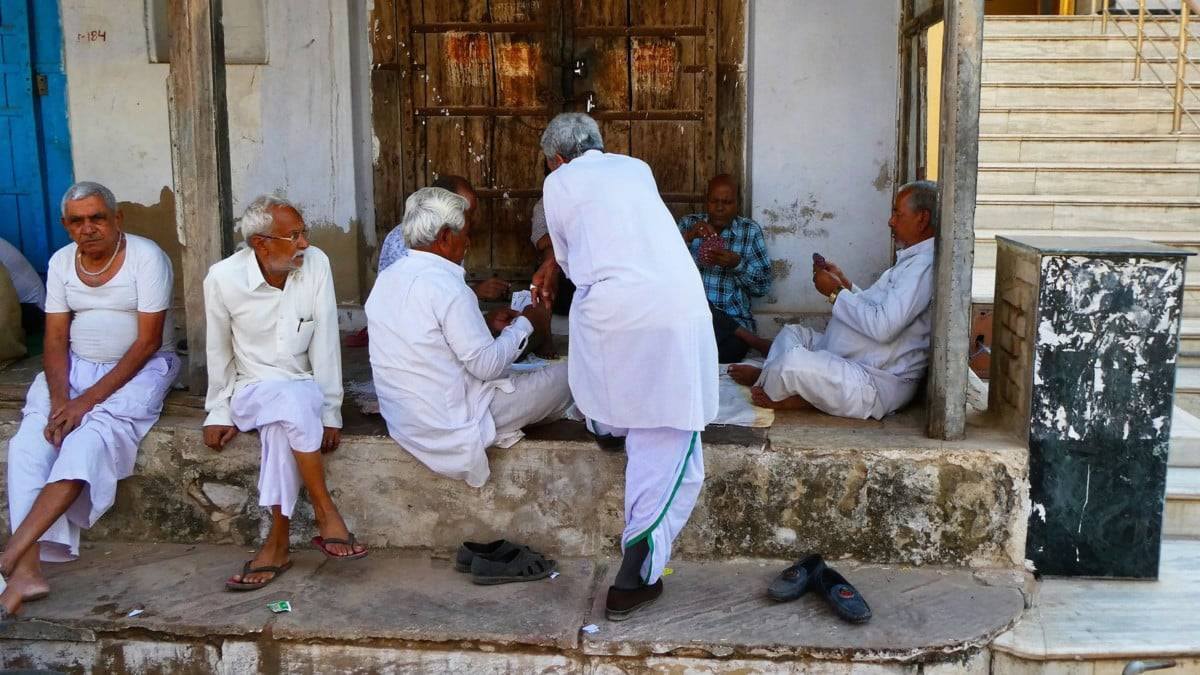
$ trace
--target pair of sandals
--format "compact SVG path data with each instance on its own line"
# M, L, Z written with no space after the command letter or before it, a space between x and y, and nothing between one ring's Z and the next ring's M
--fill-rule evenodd
M225 585L227 591L249 591L263 588L276 580L289 570L293 564L291 559L279 566L266 566L252 567L253 560L249 560L244 563L240 576L243 580L250 574L271 573L271 577L263 581L251 583L243 581L237 582L226 580ZM329 559L341 561L355 560L363 558L369 554L367 549L358 552L339 555L327 548L331 545L346 545L352 552L358 543L354 534L350 533L347 539L333 538L313 537L310 542L313 547L318 549Z
M472 582L478 585L495 585L507 583L542 580L558 570L556 560L550 559L526 546L502 539L488 543L463 542L456 554L455 568L457 572L470 574Z
M768 587L768 597L777 602L785 602L797 599L811 589L815 589L841 619L851 623L865 623L871 618L872 612L862 595L840 573L827 566L819 554L812 554L802 559L782 572Z

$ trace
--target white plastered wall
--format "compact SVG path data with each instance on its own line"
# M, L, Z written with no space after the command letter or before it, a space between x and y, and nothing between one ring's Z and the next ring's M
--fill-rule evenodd
M775 334L781 322L791 322L802 315L827 315L829 305L811 286L811 255L816 251L837 264L861 287L873 282L892 262L892 245L887 224L892 196L897 137L899 3L874 0L759 0L751 3L749 164L751 216L766 230L768 250L776 266L771 296L756 303L761 333Z
M362 18L350 12L349 3L324 0L267 0L266 36L269 60L266 65L227 65L226 70L232 188L235 217L257 194L282 191L303 207L309 226L338 228L348 237L357 236L357 225L370 221L369 189L363 190L363 131L354 119L364 102L351 99L353 53L350 38L358 35L365 41L365 20L361 30L351 24ZM149 63L144 0L61 0L73 160L76 179L97 180L112 188L120 201L151 207L163 201L163 190L173 191L167 94L168 65ZM154 236L166 248L176 245L173 222L162 222L161 236ZM367 134L366 179L370 176L369 138ZM355 242L345 242L346 251L356 251ZM338 278L355 276L334 271Z

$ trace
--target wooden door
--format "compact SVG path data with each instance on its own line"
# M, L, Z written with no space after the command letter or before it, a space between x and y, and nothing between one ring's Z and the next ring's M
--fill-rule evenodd
M544 163L538 140L551 116L568 109L590 112L600 122L608 150L640 157L651 165L665 200L677 214L697 208L707 179L714 172L716 148L716 0L670 0L652 3L639 0L398 0L395 31L401 41L392 51L376 47L377 68L400 72L400 152L381 147L381 155L399 156L404 196L448 173L466 176L480 196L481 220L465 264L471 279L497 274L513 280L529 278L536 257L528 238L531 208L540 196Z
M590 113L600 123L607 150L639 157L651 166L664 200L677 216L699 208L708 179L715 173L716 133L716 3L712 0L671 0L660 2L633 0L574 0L568 16L572 59L566 71L569 109Z

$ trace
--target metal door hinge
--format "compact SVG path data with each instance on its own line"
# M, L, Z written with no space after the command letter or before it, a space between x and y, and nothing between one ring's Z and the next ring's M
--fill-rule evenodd
M47 96L49 93L49 85L47 76L43 74L35 74L35 91L37 96Z

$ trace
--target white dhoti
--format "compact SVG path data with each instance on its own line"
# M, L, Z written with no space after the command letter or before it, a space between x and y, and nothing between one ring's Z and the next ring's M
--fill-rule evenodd
M11 528L14 532L28 515L38 495L45 485L65 480L79 480L85 483L84 489L68 509L39 539L41 561L64 562L78 558L80 531L91 526L113 505L117 482L133 473L139 444L159 418L163 401L179 371L179 358L168 351L153 355L132 379L86 414L78 427L64 438L61 448L55 448L43 435L51 410L50 396L44 373L38 375L29 389L20 427L8 444L8 473L7 478ZM69 395L73 400L112 370L116 363L94 363L71 353L69 369Z
M627 458L624 503L625 525L622 537L622 551L646 540L650 550L639 571L645 584L653 584L660 578L671 556L673 542L686 524L697 501L704 481L703 449L699 432L666 428L642 429L618 429L588 420L587 425L593 433L624 437Z
M796 394L819 410L832 415L858 419L881 418L894 410L912 397L918 383L907 383L882 372L873 370L838 356L821 348L821 333L800 325L786 325L772 343L758 383L772 400L780 401ZM880 396L879 378L888 380L887 396Z
M522 429L528 426L562 419L573 402L568 381L568 366L564 363L553 363L537 370L512 374L506 377L508 384L496 390L489 406L496 432L495 446L505 448L510 447L523 437Z
M258 430L261 444L261 461L258 487L260 495L259 504L265 507L279 506L284 517L291 519L302 482L293 452L315 452L320 450L324 432L321 415L323 400L322 391L315 381L306 379L260 381L247 385L232 397L230 407L232 421L242 431Z

